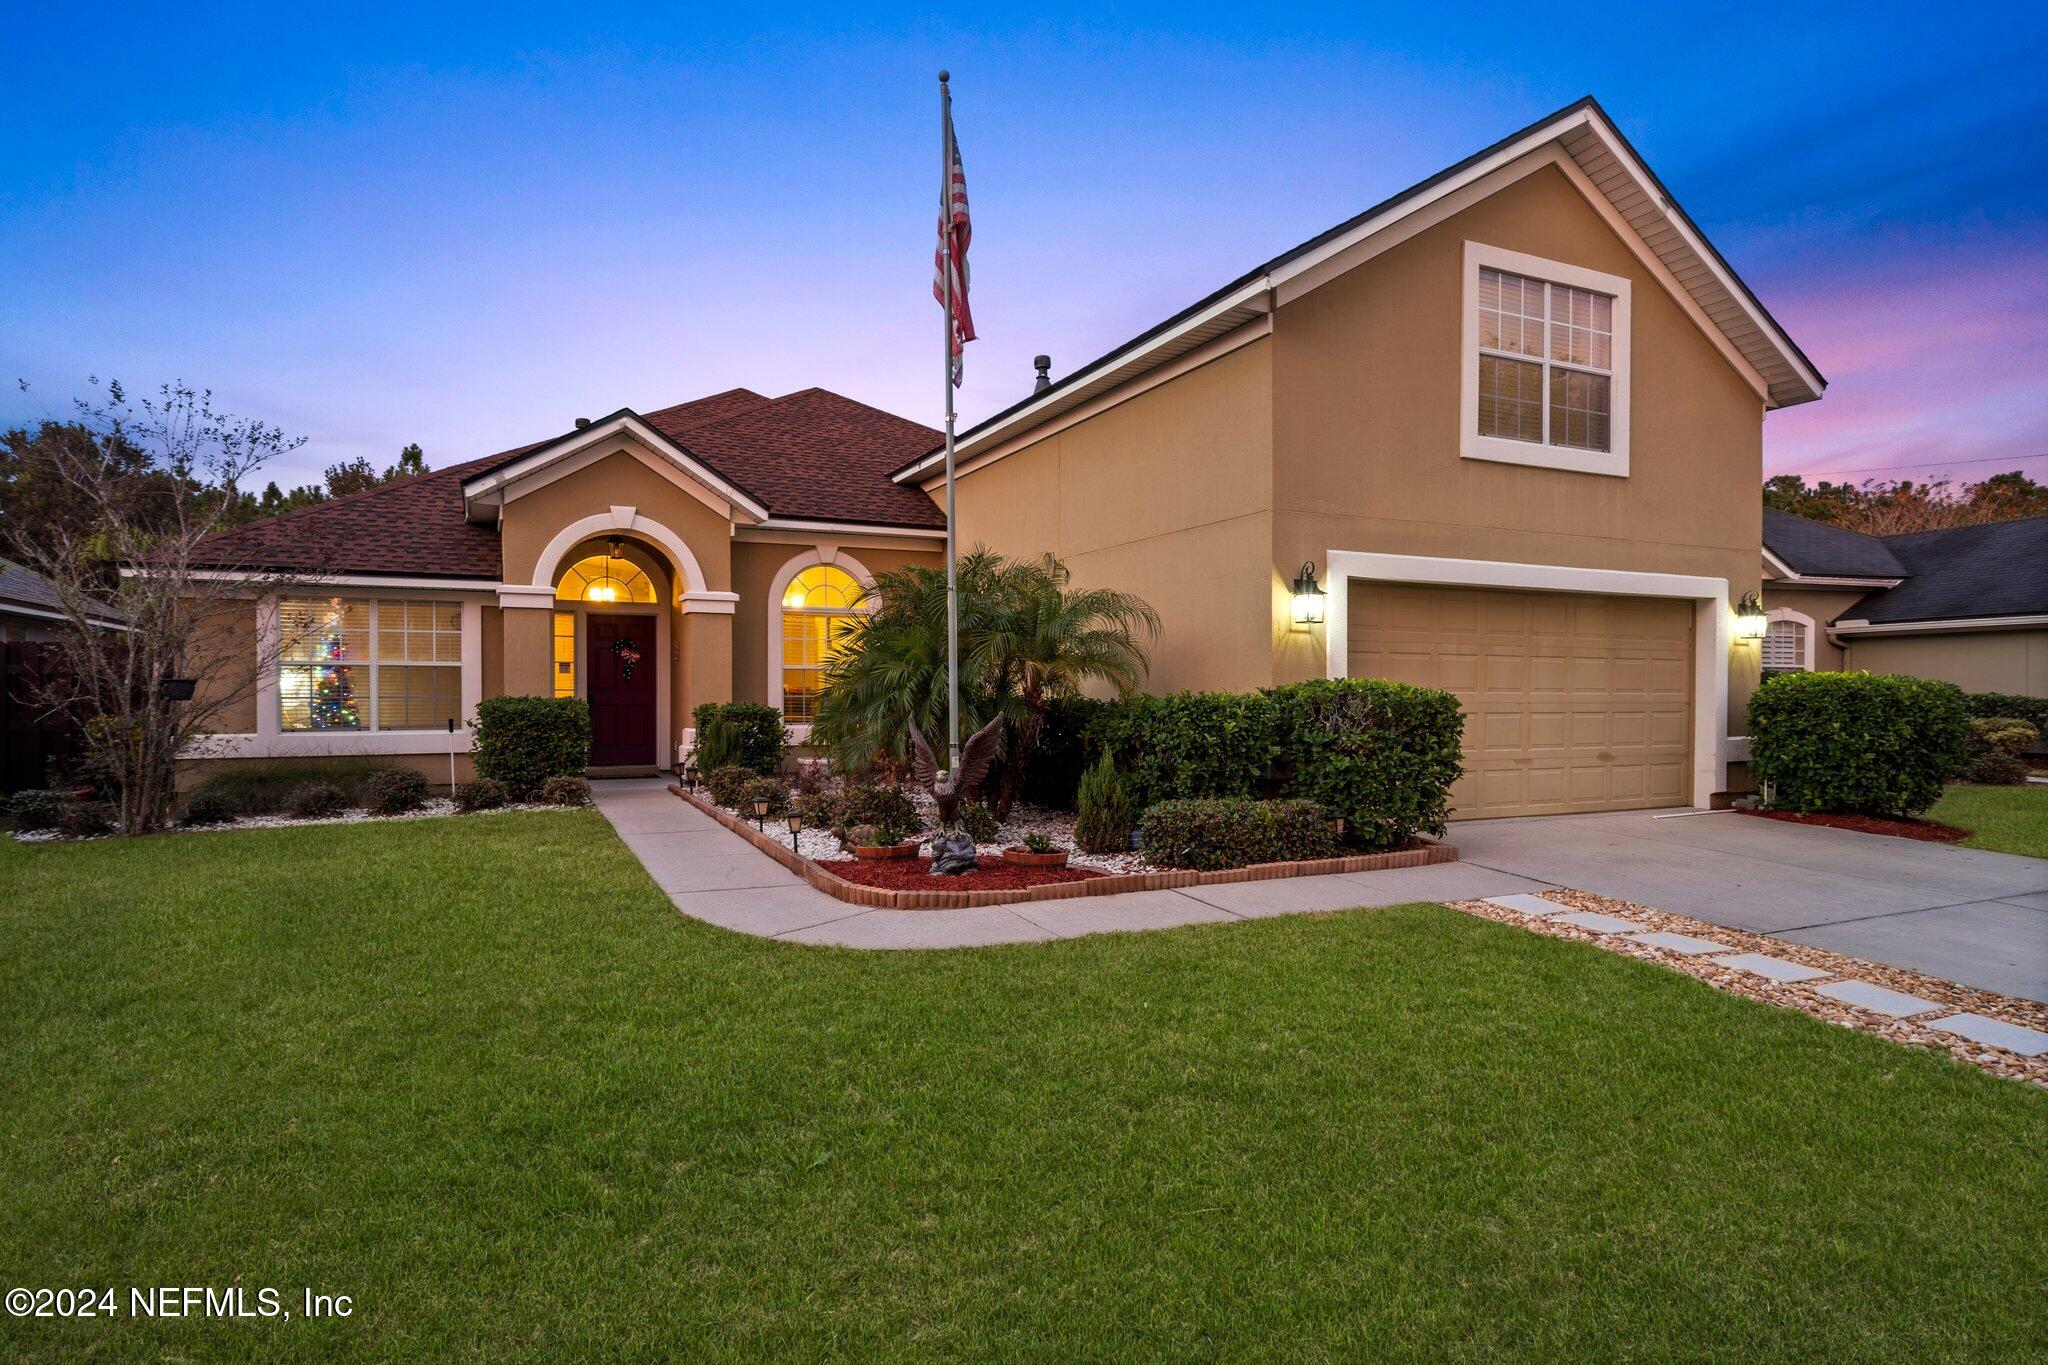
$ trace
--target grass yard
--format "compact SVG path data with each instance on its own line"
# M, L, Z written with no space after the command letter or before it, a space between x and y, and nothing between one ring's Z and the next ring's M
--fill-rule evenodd
M1926 813L1926 818L1971 830L1973 836L1963 841L1966 846L2048 859L2048 786L2030 785L2005 787L1949 786L1937 804Z
M0 1280L20 1286L240 1285L351 1294L346 1321L0 1322L4 1356L702 1356L1733 1356L2014 1359L2048 1342L2048 1096L1949 1061L1732 997L1651 965L1426 906L942 954L864 954L757 942L679 918L593 811L201 835L0 852Z

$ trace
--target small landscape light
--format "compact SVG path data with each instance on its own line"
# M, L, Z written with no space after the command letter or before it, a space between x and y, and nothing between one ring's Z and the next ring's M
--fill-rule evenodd
M1752 592L1745 595L1738 603L1735 610L1735 638L1743 640L1760 640L1765 636L1767 628L1767 616L1764 607L1756 593Z
M1295 625L1306 626L1323 623L1326 593L1318 584L1312 562L1304 562L1292 585L1292 618Z
M803 823L801 815L793 811L787 816L787 827L793 842L802 831Z
M765 834L765 818L771 803L766 797L753 799L752 806L757 818L757 828Z

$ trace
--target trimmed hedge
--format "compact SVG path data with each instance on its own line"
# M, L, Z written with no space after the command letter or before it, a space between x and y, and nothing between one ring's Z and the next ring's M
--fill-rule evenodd
M1176 800L1159 803L1145 810L1140 827L1141 846L1148 859L1167 866L1205 871L1229 869L1264 863L1335 857L1339 848L1331 814L1313 801L1228 799Z
M364 806L374 814L395 815L416 811L426 803L430 794L428 779L419 771L394 767L379 772L363 784L361 796Z
M1442 835L1449 816L1449 789L1462 773L1463 714L1456 698L1448 692L1378 679L1312 680L1268 689L1274 711L1280 790L1289 797L1310 800L1348 822L1348 841L1369 852L1399 848L1419 834Z
M1971 717L1992 718L2007 718L2024 721L2032 725L2042 736L2048 736L2048 698L1997 693L1969 693L1964 697L1968 713Z
M724 807L735 809L743 802L745 785L758 775L737 764L727 764L702 773L701 779L713 802Z
M1835 672L1790 673L1763 680L1747 708L1752 772L1768 793L1771 806L1804 813L1839 812L1908 817L1926 810L1940 797L1943 785L1964 767L1969 729L1964 693L1953 684L1904 676Z
M1104 745L1130 777L1139 806L1148 806L1164 800L1253 796L1261 790L1277 756L1275 707L1265 693L1181 692L1160 696L1138 695L1109 708L1096 723Z
M458 784L454 789L453 796L458 810L467 813L496 809L506 804L507 794L502 784L490 778L480 778Z
M533 794L535 800L544 804L558 806L586 806L592 804L591 790L588 780L579 775L558 775L546 779L537 786Z
M478 775L501 783L511 797L523 800L550 776L581 775L588 764L591 730L588 703L580 698L497 696L483 699L478 705L475 732L474 765Z
M2018 785L2028 780L2029 768L2023 756L2041 739L2040 730L2030 722L2010 717L1971 717L1965 741L1966 764L1962 776L1965 781L1986 785Z
M1099 727L1118 704L1091 698L1057 698L1048 705L1045 724L1018 780L1018 797L1026 803L1064 810L1076 809L1080 779L1104 745Z
M781 769L789 736L779 710L757 702L702 703L693 709L692 718L696 731L700 772L734 763L760 775L772 775Z

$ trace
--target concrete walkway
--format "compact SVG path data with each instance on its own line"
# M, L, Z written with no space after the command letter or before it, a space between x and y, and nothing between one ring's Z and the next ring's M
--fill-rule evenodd
M1545 888L1539 880L1460 863L1372 872L1041 901L1003 907L932 911L902 911L855 906L826 895L667 791L664 779L607 779L592 783L594 803L683 913L734 931L795 942L873 949L972 947L1231 921L1313 911L1506 895Z
M1449 835L1467 864L1625 900L1724 926L1767 934L2013 996L2048 1001L2048 860L1757 818L1730 812L1687 815L1631 812L1453 823Z

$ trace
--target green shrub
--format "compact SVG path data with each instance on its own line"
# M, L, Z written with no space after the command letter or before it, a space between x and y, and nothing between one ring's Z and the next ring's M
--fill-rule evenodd
M839 796L839 818L844 825L871 824L907 835L919 832L923 824L916 806L902 788L882 785L856 785L847 787Z
M1969 716L1988 718L2002 717L2024 721L2032 725L2040 735L2048 735L2048 698L1996 693L1968 693L1964 699Z
M965 832L978 844L993 843L1000 835L1000 822L989 808L978 802L971 802L962 807L961 814L961 825Z
M1139 809L1129 778L1117 768L1109 752L1105 749L1095 765L1082 776L1077 793L1076 846L1085 852L1103 854L1129 851L1131 833L1137 826Z
M713 803L729 808L737 808L742 801L745 784L758 775L737 764L728 764L703 772L701 779Z
M342 814L350 805L348 794L337 784L325 781L306 782L294 792L286 805L286 813L294 818L303 819L326 818Z
M843 825L841 802L835 794L823 792L803 792L793 798L792 807L807 828L821 830L834 830Z
M697 760L700 771L735 763L763 776L779 772L788 743L788 733L779 710L757 702L702 703L691 712L697 735Z
M64 802L59 817L59 826L66 834L76 838L96 837L110 833L114 830L118 814L111 803L98 800L73 800Z
M1096 723L1105 745L1129 776L1140 807L1163 800L1252 795L1260 791L1268 779L1276 753L1275 707L1263 693L1182 692L1161 696L1135 696L1101 713Z
M507 795L503 784L487 777L457 784L453 793L456 806L459 811L469 813L498 808L506 803Z
M558 806L583 806L591 804L591 790L588 780L581 776L564 774L546 778L534 791L534 800L544 804Z
M1837 812L1911 816L1926 810L1940 797L1943 784L1963 768L1968 730L1963 691L1952 684L1896 675L1831 672L1791 673L1764 680L1751 698L1748 719L1752 770L1774 806L1804 813Z
M209 791L203 786L194 791L187 799L179 817L179 823L185 826L207 826L232 823L241 812L223 795Z
M361 796L362 804L373 813L383 815L403 814L420 809L427 801L430 791L426 775L412 769L390 768L377 774L364 784Z
M737 810L742 817L752 819L780 819L787 816L789 809L789 792L786 783L778 777L752 776L743 785ZM762 802L767 802L765 810L757 811L756 805Z
M61 827L63 808L74 799L69 792L46 789L24 789L7 798L6 809L8 822L14 829L25 832L46 830Z
M348 806L367 805L367 788L383 774L394 770L388 763L373 759L341 759L318 762L276 763L235 761L221 766L194 787L188 802L203 799L240 815L269 815L286 813L295 794L308 783L325 782L342 789Z
M1378 851L1400 847L1419 834L1442 835L1449 817L1449 789L1462 773L1462 713L1456 698L1448 692L1378 679L1310 680L1271 688L1267 694L1274 709L1278 786L1286 796L1311 801L1347 821L1350 840L1362 849Z
M2028 721L2003 716L1993 717L1973 717L1969 722L1970 730L1965 740L1967 763L1962 775L1965 781L1987 785L2017 785L2026 782L2029 770L2023 755L2040 740L2040 731Z
M1219 870L1272 862L1294 861L1332 857L1339 851L1331 813L1313 801L1224 799L1176 800L1157 804L1145 810L1140 827L1141 846L1149 860L1173 867L1201 870Z
M1049 704L1038 742L1026 760L1016 788L1020 799L1031 804L1062 810L1075 809L1080 778L1103 743L1099 728L1121 704L1089 698L1056 698Z
M587 702L577 697L496 696L478 703L474 742L474 762L477 775L501 782L512 797L522 800L550 776L580 775L588 765L590 742L590 717Z

